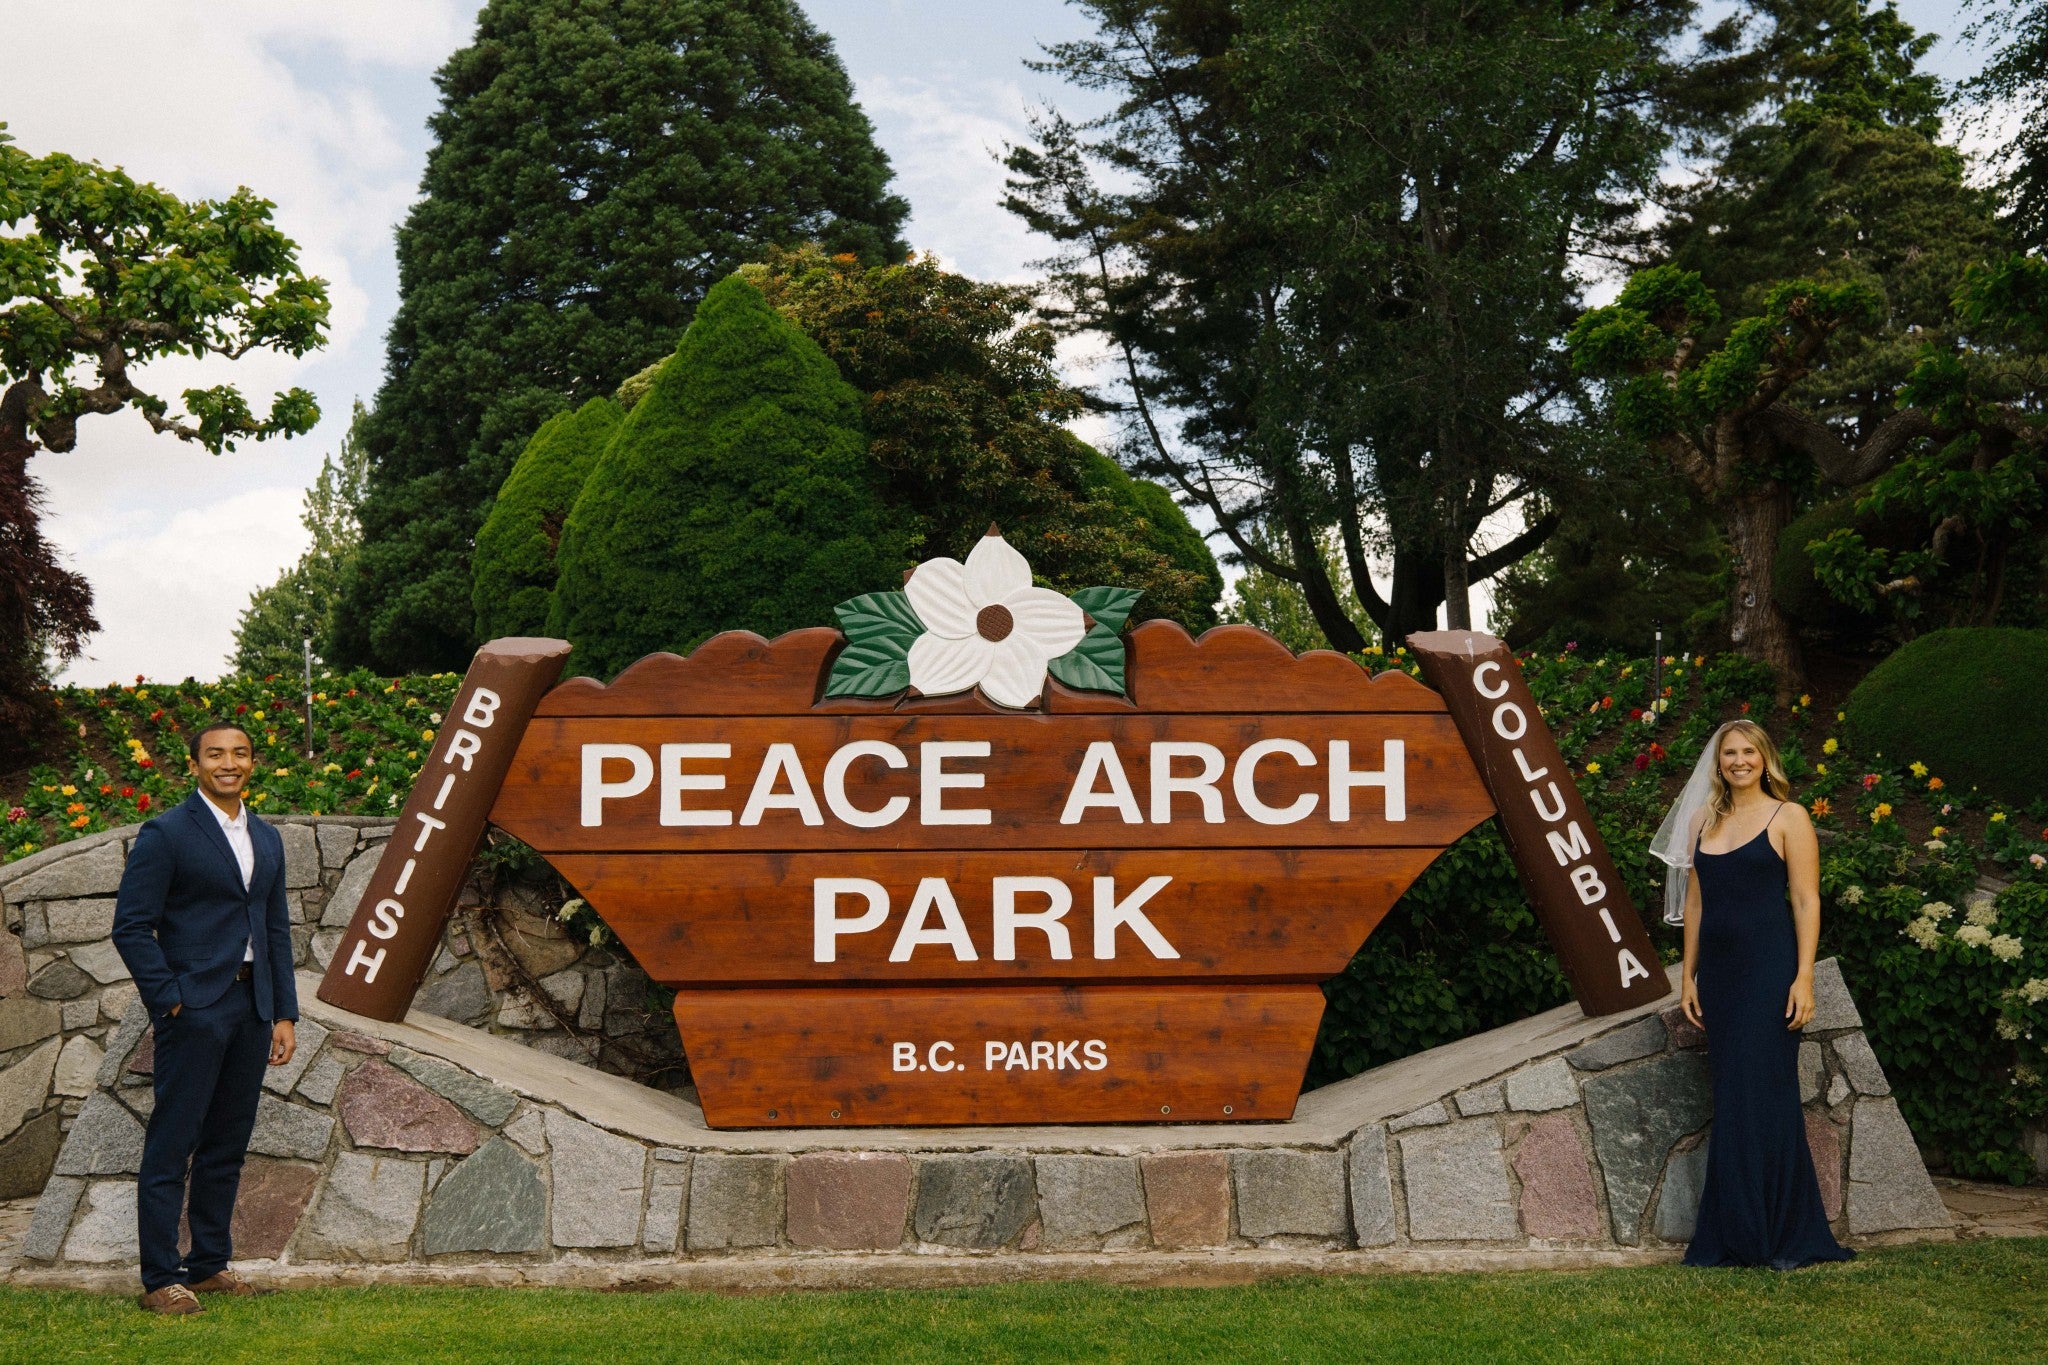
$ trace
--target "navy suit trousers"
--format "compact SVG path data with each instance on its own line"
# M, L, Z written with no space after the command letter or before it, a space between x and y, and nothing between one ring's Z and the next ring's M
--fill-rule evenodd
M142 1281L146 1292L174 1283L196 1283L227 1267L231 1254L230 1226L246 1147L254 1126L273 1027L259 1016L250 982L236 981L216 1001L155 1020L154 1077L155 1104L147 1128L138 1181L138 1226ZM179 1223L188 1188L188 1166L190 1253L179 1257Z

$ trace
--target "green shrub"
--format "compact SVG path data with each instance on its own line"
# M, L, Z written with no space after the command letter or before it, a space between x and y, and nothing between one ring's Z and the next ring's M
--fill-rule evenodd
M1083 477L1090 495L1113 506L1113 517L1126 532L1138 531L1135 538L1144 549L1159 556L1197 586L1174 601L1149 602L1142 598L1132 616L1134 622L1167 615L1198 631L1216 622L1214 607L1223 590L1222 576L1208 545L1167 490L1159 484L1132 476L1112 459L1076 439ZM1139 581L1128 581L1126 586L1139 586Z
M686 650L716 631L747 628L767 635L831 622L833 605L860 593L896 585L907 558L906 536L877 493L866 460L858 394L800 329L770 308L758 289L735 275L713 287L651 391L635 406L587 480L564 528L551 630L574 644L573 667L607 677L653 650Z
M1901 761L1925 762L1953 791L1975 787L2009 804L2024 805L2048 797L2048 716L2032 692L2048 671L2048 631L2001 628L1959 628L1934 631L1907 644L1875 668L1851 694L1845 711L1859 749Z
M556 574L556 556L566 519L596 461L622 420L618 404L601 396L549 419L531 438L500 489L479 533L472 559L473 596L478 639L541 634L546 629Z

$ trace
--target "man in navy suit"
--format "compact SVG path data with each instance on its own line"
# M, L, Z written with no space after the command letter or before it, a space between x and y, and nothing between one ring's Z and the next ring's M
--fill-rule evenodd
M119 890L112 938L154 1023L154 1107L149 1120L138 1182L138 1224L143 1308L163 1314L202 1312L197 1293L254 1294L256 1290L229 1270L231 1218L246 1148L253 1129L265 1065L284 1065L295 1051L294 1022L298 1016L282 841L275 829L250 813L241 796L255 766L251 738L238 724L216 722L191 736L189 768L198 788L187 800L143 825L129 854ZM189 1192L190 1253L179 1253L179 1222Z

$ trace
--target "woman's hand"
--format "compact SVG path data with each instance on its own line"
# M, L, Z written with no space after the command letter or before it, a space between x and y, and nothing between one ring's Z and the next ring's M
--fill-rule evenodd
M1681 986L1681 1005L1684 1016L1695 1026L1704 1030L1701 1010L1694 980L1690 974L1682 975Z
M1814 989L1810 975L1802 974L1796 977L1788 995L1786 1014L1789 1031L1801 1030L1811 1018L1815 1010Z

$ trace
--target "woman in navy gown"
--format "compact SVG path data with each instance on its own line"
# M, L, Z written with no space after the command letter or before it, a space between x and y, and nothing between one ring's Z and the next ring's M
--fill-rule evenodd
M1807 811L1794 801L1775 746L1759 725L1741 719L1721 727L1711 743L1712 762L1686 891L1682 1004L1685 1015L1707 1033L1714 1115L1697 1226L1684 1261L1693 1266L1768 1266L1782 1270L1853 1257L1830 1232L1805 1132L1796 1067L1802 1030L1814 1011L1813 974L1819 927L1818 845Z

